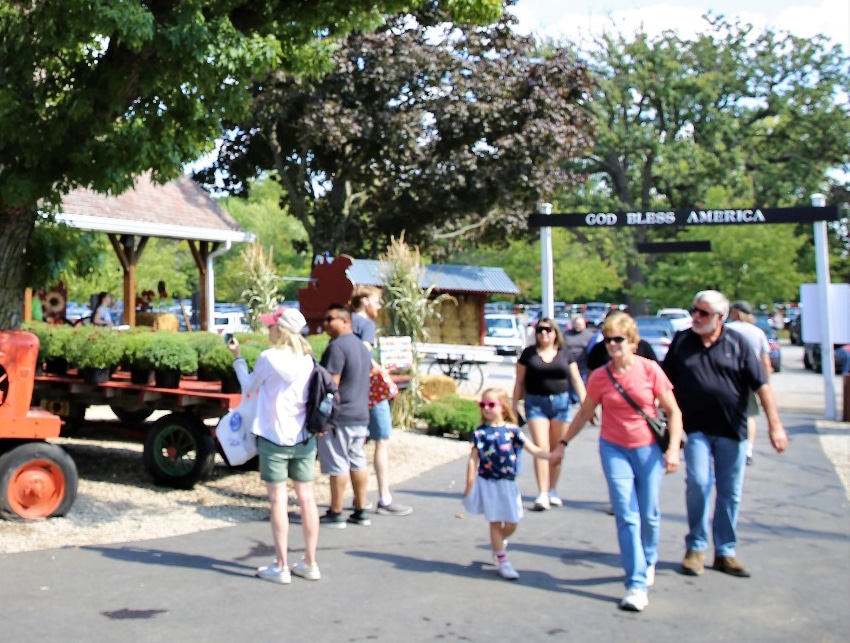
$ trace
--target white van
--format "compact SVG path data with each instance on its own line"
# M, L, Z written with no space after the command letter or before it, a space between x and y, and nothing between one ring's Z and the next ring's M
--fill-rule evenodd
M484 340L485 346L493 346L498 354L520 355L525 346L525 339L517 317L512 314L491 313L485 315L486 334Z

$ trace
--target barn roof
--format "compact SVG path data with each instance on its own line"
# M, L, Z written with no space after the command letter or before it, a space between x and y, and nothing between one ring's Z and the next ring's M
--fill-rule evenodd
M501 267L491 267L439 264L423 266L420 286L424 288L433 286L437 291L452 293L486 294L491 293L520 295L519 289ZM390 263L373 260L356 259L346 272L354 285L364 285L383 286L382 275L389 271Z

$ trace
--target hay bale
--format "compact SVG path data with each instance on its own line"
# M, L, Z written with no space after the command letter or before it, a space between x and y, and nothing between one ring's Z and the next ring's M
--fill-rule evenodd
M441 375L420 375L420 381L421 389L424 396L429 399L437 399L446 395L457 393L457 382L453 379L447 376Z

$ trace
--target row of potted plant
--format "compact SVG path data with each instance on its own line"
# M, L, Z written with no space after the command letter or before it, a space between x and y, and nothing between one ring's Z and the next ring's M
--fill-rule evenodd
M36 335L39 340L38 362L50 372L53 363L64 361L68 368L87 369L110 369L158 371L163 370L178 371L183 375L198 373L200 379L221 380L235 377L232 355L220 335L204 332L182 333L166 331L155 331L147 327L138 327L123 331L91 326L72 327L32 322L24 325L23 329ZM267 337L255 334L239 335L242 354L252 367L258 356L267 346Z

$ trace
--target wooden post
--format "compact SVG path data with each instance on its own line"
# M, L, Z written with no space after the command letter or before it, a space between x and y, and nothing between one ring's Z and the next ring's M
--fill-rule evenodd
M23 320L25 322L32 321L32 300L33 292L31 287L26 287L24 295Z

